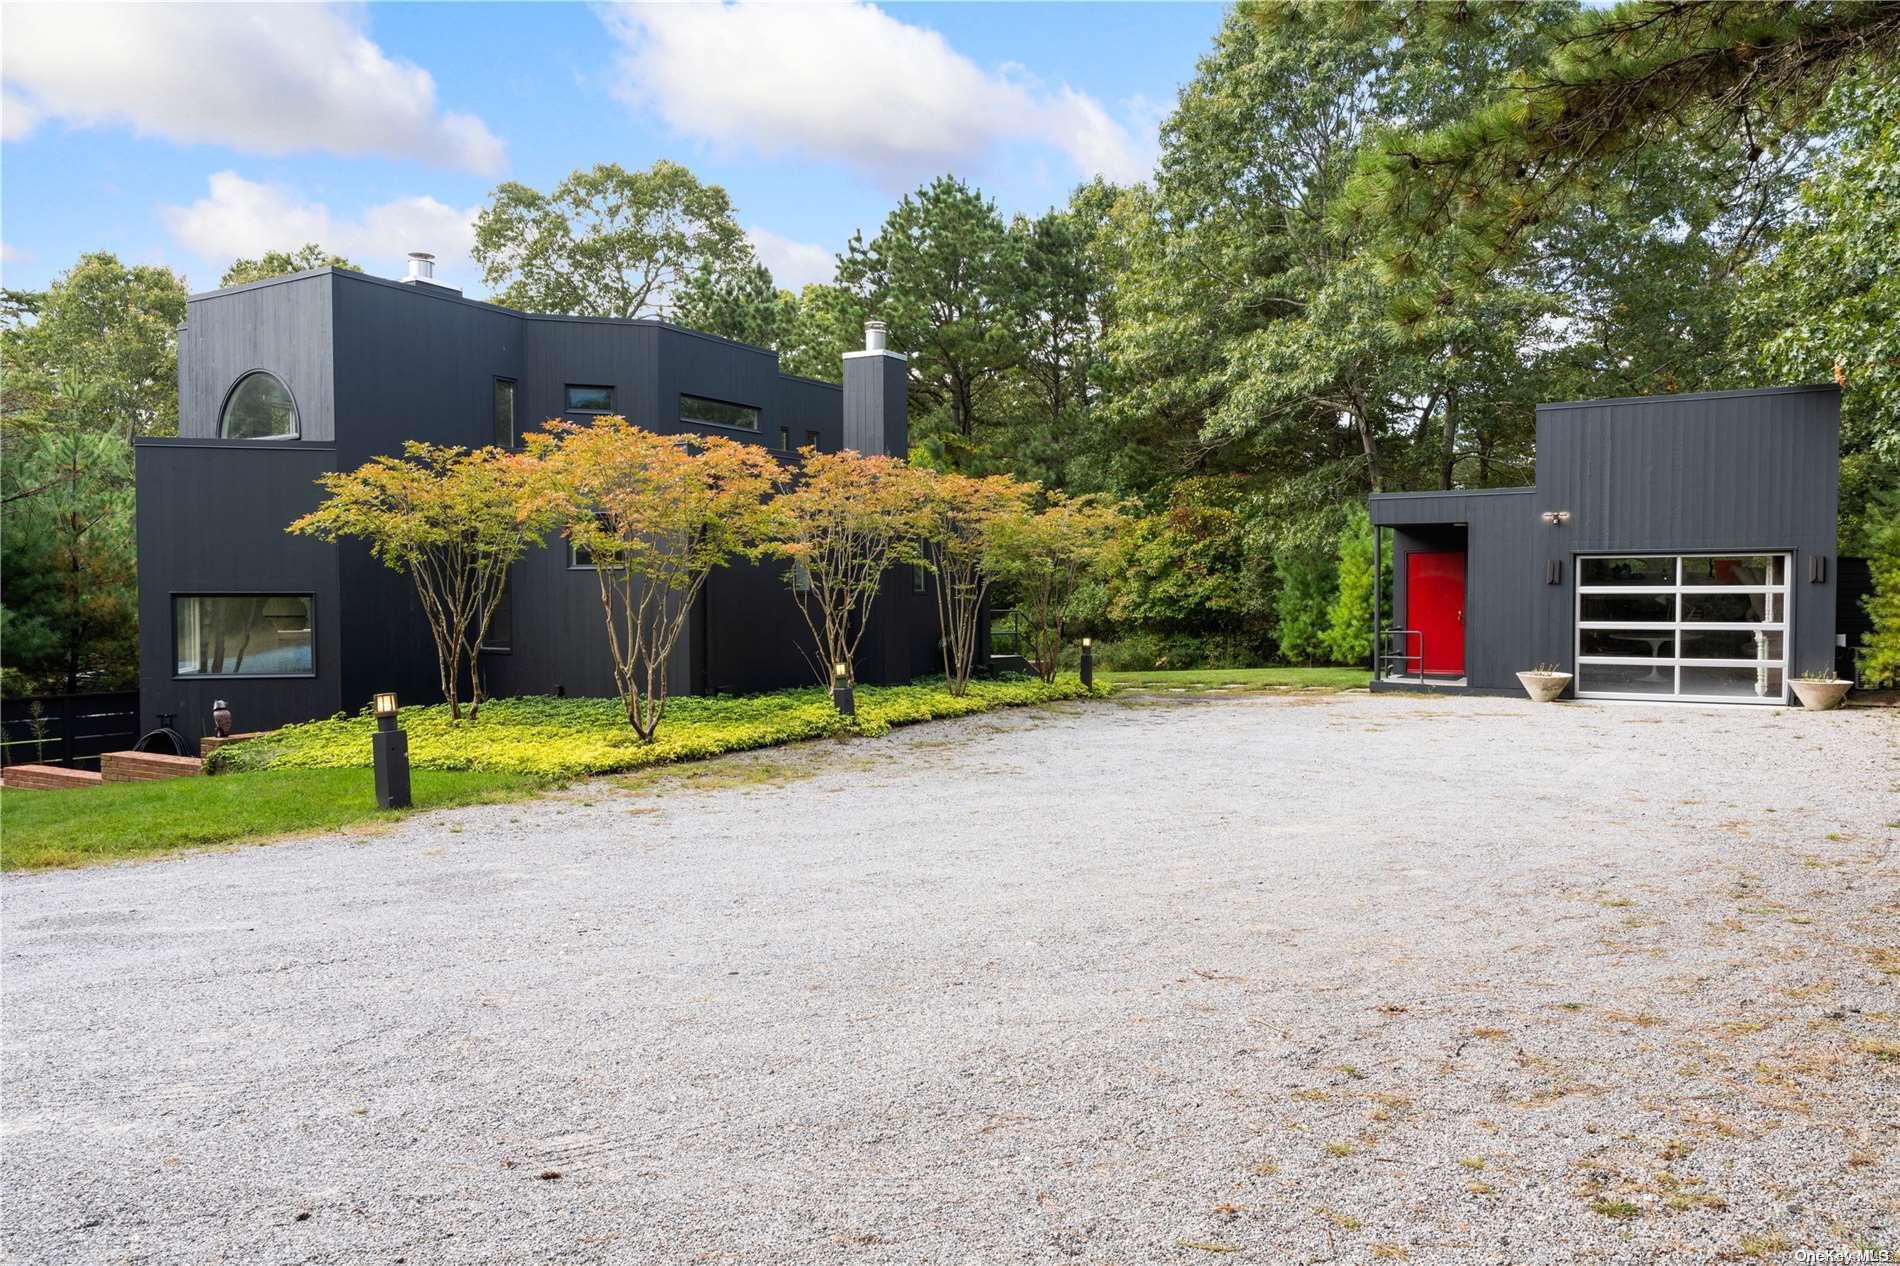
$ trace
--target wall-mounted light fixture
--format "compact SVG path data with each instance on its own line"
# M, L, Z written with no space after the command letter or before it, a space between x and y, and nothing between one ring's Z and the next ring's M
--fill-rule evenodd
M854 689L849 677L849 665L842 662L832 664L833 674L830 695L835 707L842 716L855 717Z
M1547 524L1553 525L1568 522L1571 516L1570 511L1546 511L1541 514L1542 520Z
M373 711L378 725L372 741L376 799L380 808L387 809L408 808L411 804L410 772L406 734L397 727L398 700L395 692L379 692L374 696Z
M1092 637L1082 637L1081 642L1080 677L1084 689L1092 689L1093 677Z
M231 735L233 718L228 703L223 700L216 700L211 713L215 735L221 738Z

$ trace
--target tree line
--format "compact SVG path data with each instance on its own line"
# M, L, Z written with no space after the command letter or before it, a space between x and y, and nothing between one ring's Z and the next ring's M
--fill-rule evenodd
M1370 490L1507 486L1531 480L1537 402L1832 380L1843 385L1840 551L1874 559L1876 634L1863 659L1869 677L1900 677L1900 195L1899 4L1637 2L1588 12L1569 0L1522 3L1244 4L1232 9L1162 127L1154 179L1128 187L1092 180L1043 214L1004 216L978 186L950 174L922 185L839 252L831 281L784 291L756 257L725 191L669 161L638 172L603 163L544 190L503 183L476 220L474 258L495 301L531 310L663 319L778 350L785 371L835 381L867 318L883 319L908 363L914 463L977 480L997 474L1124 508L1113 563L1077 588L1070 616L1110 641L1108 661L1133 666L1358 659L1372 585L1362 508ZM7 680L80 681L129 670L129 505L122 437L176 425L170 329L183 314L183 285L169 274L90 255L43 295L6 297ZM233 266L240 279L325 259L310 248Z

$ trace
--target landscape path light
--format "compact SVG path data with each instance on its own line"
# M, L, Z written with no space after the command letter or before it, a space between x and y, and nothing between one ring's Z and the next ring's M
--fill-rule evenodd
M411 804L410 771L406 733L397 727L398 702L395 692L379 692L374 697L374 713L378 727L372 737L376 796L379 807L386 809L408 808Z
M1092 638L1084 636L1081 640L1080 676L1082 685L1085 689L1092 689L1093 677Z
M847 717L855 717L854 689L849 679L849 666L841 662L833 664L833 678L830 693L832 701L839 713Z

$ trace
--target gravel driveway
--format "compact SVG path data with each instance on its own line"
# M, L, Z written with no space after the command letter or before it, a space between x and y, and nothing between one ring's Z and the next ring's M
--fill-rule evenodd
M1003 714L723 761L714 779L580 787L539 802L436 813L390 830L0 881L4 902L4 1260L11 1262L663 1262L668 1263L1647 1262L1900 1245L1900 714L1526 704L1515 700L1171 695Z

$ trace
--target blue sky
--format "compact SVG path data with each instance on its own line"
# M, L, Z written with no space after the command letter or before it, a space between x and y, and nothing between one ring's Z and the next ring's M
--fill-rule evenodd
M829 260L855 228L875 229L899 194L946 170L978 184L1006 212L1043 210L1097 170L1124 180L1150 170L1156 126L1216 32L1223 10L1215 4L750 4L697 6L537 4L103 8L10 4L0 11L0 268L9 287L40 287L84 250L110 249L129 261L169 263L205 290L233 257L317 239L382 275L400 275L406 249L432 249L442 257L441 278L481 293L465 257L468 217L504 178L547 189L571 169L609 160L634 168L668 156L726 188L762 256L785 286L829 277Z

